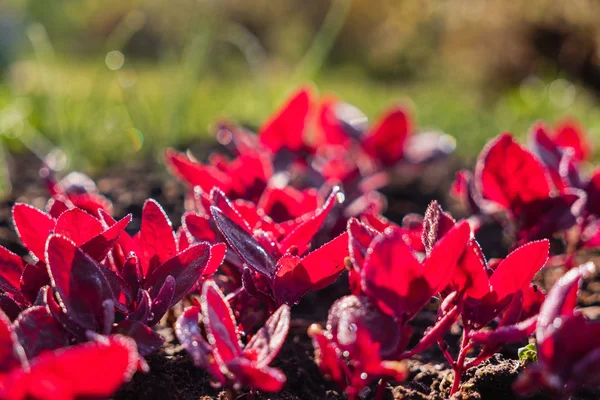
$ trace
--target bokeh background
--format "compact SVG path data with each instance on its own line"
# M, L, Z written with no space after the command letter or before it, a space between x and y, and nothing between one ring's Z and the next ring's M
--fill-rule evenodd
M458 155L470 163L487 139L505 130L524 138L530 125L538 118L553 122L570 115L582 121L594 141L600 136L600 2L589 0L554 1L548 0L442 0L128 0L4 0L0 1L0 158L5 162L20 152L32 152L59 169L81 169L94 175L106 167L159 158L163 148L212 140L212 125L220 118L232 119L255 128L296 85L311 82L322 93L332 93L357 106L372 117L392 102L403 102L412 109L419 127L440 129L456 137Z

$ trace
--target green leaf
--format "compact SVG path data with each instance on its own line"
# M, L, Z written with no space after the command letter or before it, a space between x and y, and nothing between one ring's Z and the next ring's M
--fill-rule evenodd
M520 360L524 363L535 362L537 361L537 349L535 344L534 343L530 343L524 347L518 349L518 356Z

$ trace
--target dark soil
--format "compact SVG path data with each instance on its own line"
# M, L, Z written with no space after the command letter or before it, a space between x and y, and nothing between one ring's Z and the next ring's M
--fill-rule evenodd
M333 286L307 296L293 311L293 320L289 335L281 352L272 365L283 370L287 376L288 381L283 391L276 394L255 393L255 399L284 399L288 400L345 399L340 391L322 377L313 360L313 347L305 331L312 322L324 323L330 305L338 298L347 293L347 279L343 275ZM166 324L159 328L167 343L162 350L146 357L151 371L146 374L139 373L115 395L115 399L252 399L248 392L235 393L214 389L207 374L194 366L190 358L177 343L170 327ZM137 165L118 169L109 169L96 179L100 191L114 202L115 214L119 217L131 212L135 217L129 228L134 232L139 229L139 218L143 201L151 196L161 203L177 228L183 209L185 189L166 174L162 166ZM410 376L407 382L387 384L385 399L448 399L452 380L452 372L438 348L434 347L408 361ZM516 359L517 349L525 343L506 349L478 367L464 373L462 389L452 399L515 399L511 386L524 366ZM48 194L38 178L39 161L31 156L16 157L12 166L13 196L0 203L0 244L20 254L27 253L19 244L12 225L10 210L15 201L27 202L43 209ZM397 222L408 212L423 213L428 203L434 199L442 200L442 205L448 206L445 194L452 176L447 172L455 169L446 165L420 175L427 176L428 181L418 180L396 183L384 191L389 198L388 217ZM581 303L594 318L600 313L600 282L592 282L586 285ZM435 318L434 311L424 311L414 319L415 339ZM500 247L496 238L498 231L491 226L482 239L490 242L492 248ZM457 327L445 337L451 346L457 343L460 331ZM548 275L539 279L543 287L553 281L557 275L549 270ZM361 394L364 399L374 398L375 383ZM579 399L600 399L600 393L584 393ZM540 395L536 399L546 398Z

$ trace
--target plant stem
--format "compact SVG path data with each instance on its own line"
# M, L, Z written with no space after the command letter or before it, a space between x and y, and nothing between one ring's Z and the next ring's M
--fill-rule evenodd
M442 340L438 340L438 346L451 367L453 368L454 364L455 364L454 360L452 356L448 350L448 347L446 343Z
M385 394L387 382L383 379L380 379L376 390L375 400L383 400Z
M461 381L461 377L464 370L464 365L467 354L473 345L468 338L469 330L466 326L463 331L461 342L461 348L456 362L453 367L454 372L453 383L452 388L450 394L451 396L457 392L460 386Z

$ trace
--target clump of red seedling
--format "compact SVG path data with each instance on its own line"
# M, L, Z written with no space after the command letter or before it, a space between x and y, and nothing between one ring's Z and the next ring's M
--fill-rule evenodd
M600 196L600 173L595 171L588 177L582 173L582 166L591 153L582 129L575 122L567 121L552 129L540 122L532 127L530 140L531 150L519 145L510 134L503 134L488 143L480 155L473 174L467 171L460 171L454 186L454 194L461 198L474 215L498 220L505 225L509 234L514 237L514 246L542 238L561 238L564 244L565 256L556 260L570 269L574 264L575 254L578 250L597 247L600 243L600 210L596 205Z
M253 201L257 201L267 184L273 173L271 162L267 156L257 151L252 151L242 154L230 161L225 157L215 153L212 154L208 164L204 164L183 154L170 149L165 152L165 160L172 174L187 183L192 187L196 187L207 193L215 187L220 189L228 196L234 199L241 199Z
M54 331L46 329L53 323L52 319L44 320L39 316L32 318L33 313L45 312L45 308L41 307L34 311L29 311L12 326L6 316L0 312L0 345L2 349L2 355L0 359L0 398L18 400L33 399L53 399L100 398L109 397L125 382L129 381L138 368L138 355L135 342L131 339L120 335L97 337L92 342L55 350L48 348L41 353L40 348L48 341L56 340Z
M313 325L309 331L314 344L316 361L323 373L343 388L350 398L355 398L365 386L374 380L381 378L403 380L407 373L406 369L399 361L424 350L436 343L451 326L458 316L458 308L446 302L440 306L440 312L436 321L413 349L406 349L412 334L412 328L407 324L431 299L450 284L456 271L457 264L469 239L470 231L468 224L463 222L454 227L436 244L422 261L405 240L401 228L390 226L381 233L351 218L348 225L350 261L348 266L349 270L352 294L337 301L330 309L326 329Z
M541 307L536 330L537 354L537 363L528 366L515 383L514 387L517 392L523 395L530 394L541 389L545 391L555 399L568 399L578 390L586 388L596 388L600 386L600 372L597 368L600 358L600 322L588 320L576 307L579 288L582 278L595 272L595 267L591 262L570 270L561 277L549 292L546 300Z
M278 231L277 227L270 228L266 225L256 225L242 216L231 202L217 192L213 196L214 205L210 207L212 217L219 231L229 245L239 257L242 263L242 276L243 288L246 293L263 301L271 311L283 304L294 305L309 291L320 289L335 281L344 270L344 260L347 255L347 234L345 233L326 243L317 249L309 252L314 239L329 213L341 198L339 189L335 187L323 206L292 222L294 226L290 231Z
M320 101L309 87L304 87L293 93L284 103L260 128L257 134L232 124L221 124L216 137L237 157L230 163L223 156L213 153L206 164L194 160L192 156L168 150L165 159L173 174L198 191L207 193L214 187L221 189L231 200L242 199L257 202L263 188L274 186L282 187L286 185L298 188L319 188L325 185L342 185L347 201L336 232L342 232L346 219L369 209L380 211L384 208L384 199L376 190L388 183L388 171L400 165L425 165L429 162L449 154L453 149L453 141L446 136L431 132L416 134L408 112L401 107L392 107L371 127L367 127L367 117L354 107L331 98Z
M545 240L530 242L516 249L504 259L488 263L475 239L471 238L463 251L455 274L445 292L443 306L456 308L457 313L461 318L463 329L460 345L456 361L448 349L448 345L440 338L437 343L454 371L454 382L450 394L455 393L459 388L462 373L486 360L508 343L522 341L534 332L540 305L544 299L544 295L531 282L534 276L547 262L549 250L549 242ZM427 254L431 251L431 246L451 232L455 225L453 218L445 212L434 202L429 207L424 218L423 241ZM480 347L479 353L468 362L466 356L477 347ZM492 321L496 321L496 327L493 331L486 328Z
M517 143L510 134L503 134L487 144L478 159L473 177L463 171L461 176L463 188L458 191L465 194L473 213L494 218L499 217L501 222L507 221L506 226L515 239L516 246L532 240L551 237L556 233L564 232L575 225L585 206L585 196L582 192L565 188L558 190L552 181L549 172L537 156Z
M221 263L225 255L225 244L191 243L185 240L178 240L164 211L154 200L145 203L142 213L142 225L139 233L132 238L124 231L132 216L127 217L117 222L102 209L97 210L97 217L78 208L68 209L55 218L51 215L24 204L16 204L13 210L15 226L23 243L37 261L33 265L4 249L0 253L4 265L0 272L0 286L4 292L1 305L14 319L22 311L34 305L46 306L53 317L68 334L71 340L86 341L91 331L102 334L121 333L136 339L140 354L145 355L161 346L163 339L151 329L171 307L177 303L201 280L211 276Z
M246 344L242 344L236 321L228 302L214 282L206 281L203 286L200 304L187 308L177 320L175 331L178 338L197 366L207 370L211 375L217 387L231 386L236 390L246 387L267 392L278 392L285 384L286 378L282 371L268 366L280 350L288 333L290 318L290 307L283 304L271 315L262 328L252 335ZM198 326L200 315L205 334Z

